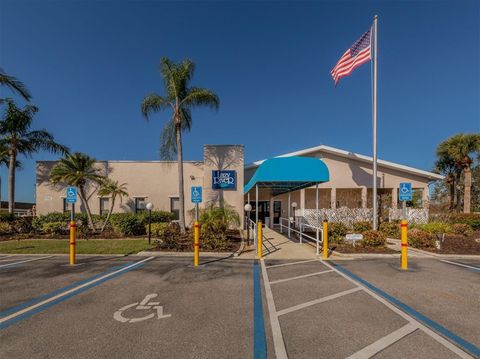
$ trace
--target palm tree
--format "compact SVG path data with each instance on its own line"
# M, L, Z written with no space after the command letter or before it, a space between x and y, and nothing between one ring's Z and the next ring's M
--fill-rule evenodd
M455 208L456 200L456 185L455 174L456 170L455 161L451 157L446 154L441 154L435 163L434 172L444 174L445 176L445 181L449 189L449 209L452 210Z
M95 232L95 229L90 209L86 195L86 187L91 182L98 184L100 184L104 181L105 177L100 173L100 169L94 166L96 161L95 159L83 153L75 152L64 157L59 162L55 164L50 173L50 179L53 184L62 183L66 185L77 187L80 199L86 211L88 220L89 227Z
M14 77L6 74L3 69L0 68L0 84L8 87L13 91L21 95L25 100L30 101L31 97L31 95L26 87L21 81Z
M9 213L13 213L15 200L15 172L18 161L17 160L18 155L30 156L34 153L44 150L54 153L65 154L70 151L67 147L57 143L52 135L45 130L30 130L32 123L34 114L39 110L34 105L28 105L21 109L17 107L14 101L6 98L5 102L7 106L3 118L0 122L0 148L4 148L8 151L9 159L9 176L8 180L9 186Z
M471 165L473 161L472 157L480 152L480 134L457 134L442 142L437 149L437 156L440 158L450 157L454 161L455 171L455 179L458 186L463 171L464 176L464 213L470 213L471 201L471 185L472 181L471 170ZM459 209L460 202L457 194L457 209Z
M103 232L110 218L114 208L114 204L117 196L121 197L120 198L120 202L122 202L122 197L128 196L127 188L126 187L126 183L119 184L119 182L107 178L103 182L98 192L98 196L110 196L111 198L110 208L104 223L102 227L100 232Z
M173 63L169 58L162 58L160 61L160 72L163 79L165 96L161 96L155 93L151 93L144 98L141 107L142 114L148 119L150 113L159 111L171 108L172 112L171 118L164 127L161 136L161 141L160 154L163 159L172 159L174 154L177 154L179 185L179 221L181 232L185 233L184 192L183 167L182 136L182 132L191 130L192 120L191 111L194 107L201 106L208 106L213 109L218 109L219 105L219 98L215 93L207 89L196 87L189 87L189 83L193 76L195 68L194 63L190 60L184 60L179 63Z

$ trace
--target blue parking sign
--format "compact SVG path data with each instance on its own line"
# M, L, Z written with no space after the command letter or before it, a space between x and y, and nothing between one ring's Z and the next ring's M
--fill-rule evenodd
M191 202L194 203L201 203L202 201L202 187L198 186L195 186L191 187Z
M400 183L399 192L399 200L402 201L411 201L412 199L412 184L410 183Z
M67 187L66 194L66 202L69 203L76 203L77 201L77 188L75 187Z

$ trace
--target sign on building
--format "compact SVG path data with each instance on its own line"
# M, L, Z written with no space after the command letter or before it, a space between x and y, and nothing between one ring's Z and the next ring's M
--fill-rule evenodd
M236 190L236 171L232 170L212 170L212 189L232 190Z
M399 200L402 201L411 201L412 199L412 184L410 183L400 183L399 192Z

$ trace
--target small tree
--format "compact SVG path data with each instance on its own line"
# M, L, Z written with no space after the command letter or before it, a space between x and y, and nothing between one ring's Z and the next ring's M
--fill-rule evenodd
M83 153L76 152L63 158L56 164L55 164L50 173L51 182L55 184L59 183L63 183L67 185L77 187L80 199L86 211L89 225L93 232L95 229L90 209L86 195L86 187L91 182L98 184L100 184L104 181L105 177L101 174L99 169L94 166L96 161L95 159Z
M101 234L104 231L106 226L109 221L114 208L114 204L117 196L119 196L121 203L123 198L121 197L128 196L126 185L126 183L119 184L119 182L107 178L103 182L98 192L98 196L110 196L111 198L110 208L101 230Z

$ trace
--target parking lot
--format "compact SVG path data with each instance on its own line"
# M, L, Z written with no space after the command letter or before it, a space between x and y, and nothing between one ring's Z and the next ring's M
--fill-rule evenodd
M478 299L480 288L480 260L450 260L468 267L442 262L436 259L416 259L411 261L407 272L400 271L396 259L345 260L324 262L318 259L300 260L272 260L267 258L261 262L251 259L231 258L202 258L200 267L194 268L190 257L82 256L75 267L67 266L66 256L0 256L0 283L2 290L0 309L0 350L5 358L121 357L156 358L264 358L310 358L433 358L476 357L480 344L480 303Z

